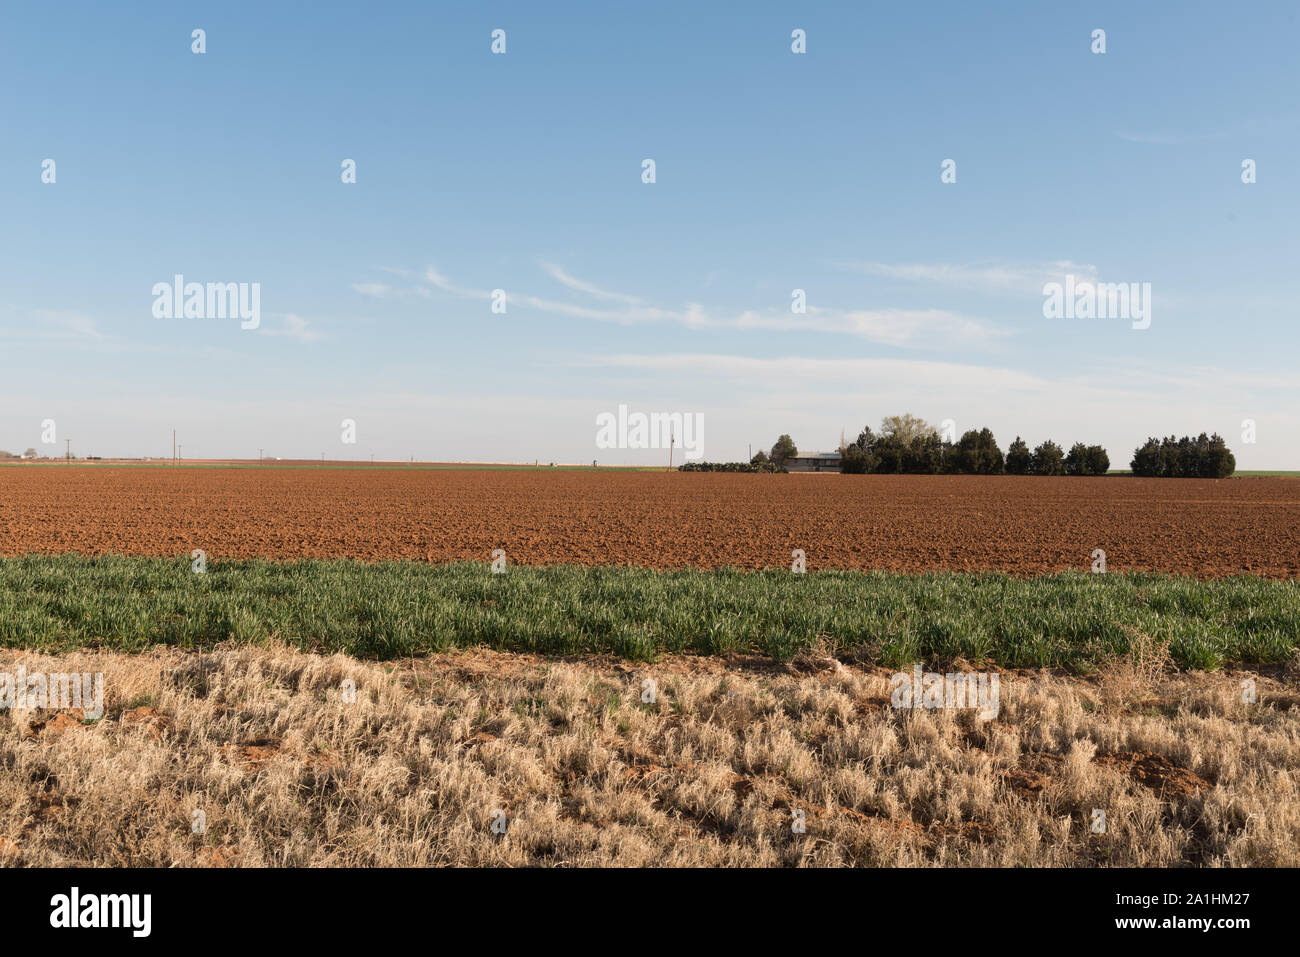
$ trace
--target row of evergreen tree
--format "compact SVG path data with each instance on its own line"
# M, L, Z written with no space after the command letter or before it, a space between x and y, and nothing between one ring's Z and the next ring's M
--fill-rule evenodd
M883 430L878 436L868 427L843 449L842 470L847 473L971 474L1064 475L1103 475L1109 468L1109 456L1102 446L1076 443L1066 452L1052 440L1044 441L1031 451L1019 435L1004 455L990 429L969 430L955 443L943 441L935 430L924 428L912 434L897 430Z
M1084 476L1105 475L1110 467L1108 452L1101 446L1075 442L1068 452L1049 439L1031 450L1019 435L1003 454L989 428L966 431L956 443L943 440L935 428L910 414L883 418L878 435L868 425L853 442L842 445L841 472L857 474L1000 474L1052 476L1067 475ZM1131 466L1134 475L1154 477L1228 477L1235 469L1235 458L1220 435L1151 439L1135 451ZM750 462L758 470L784 470L785 462L799 453L789 434L780 436L769 452L760 451Z
M1163 439L1150 438L1135 451L1131 466L1134 475L1149 477L1186 477L1223 478L1232 474L1235 469L1235 457L1221 436L1202 433L1196 438L1169 436Z

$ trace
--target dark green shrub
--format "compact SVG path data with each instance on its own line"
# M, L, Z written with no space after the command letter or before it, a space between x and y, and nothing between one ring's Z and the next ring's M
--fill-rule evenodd
M978 431L968 430L961 438L953 449L952 455L953 461L951 471L973 474L1001 474L1004 469L1004 457L990 429L984 428Z
M1005 458L1005 471L1010 474L1021 475L1029 474L1031 466L1031 454L1026 444L1018 435L1009 448Z
M1186 435L1179 439L1172 435L1160 440L1151 438L1134 452L1131 467L1134 475L1146 477L1183 477L1226 478L1235 471L1235 457L1219 434L1209 436L1202 432L1195 440Z
M866 474L876 471L878 463L878 457L874 449L876 439L869 427L865 427L854 442L847 445L842 454L841 471L850 474Z
M782 434L772 448L769 457L772 463L778 466L784 466L787 459L797 456L798 450L792 438L787 434Z
M1153 437L1136 450L1130 465L1132 472L1135 476L1150 477L1159 477L1163 475L1163 459L1161 441Z
M1040 444L1033 452L1031 458L1030 473L1036 475L1048 476L1065 475L1065 467L1064 456L1060 447L1050 439Z
M1107 451L1101 445L1092 445L1087 447L1085 455L1085 474L1096 475L1105 475L1109 471L1110 463Z
M943 442L935 432L916 436L905 446L902 459L902 471L911 474L937 474L943 469Z

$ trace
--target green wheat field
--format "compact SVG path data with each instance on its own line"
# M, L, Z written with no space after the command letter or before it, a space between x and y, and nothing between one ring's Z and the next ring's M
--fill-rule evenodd
M1300 582L1240 577L1204 581L1162 574L1064 573L1026 579L999 574L815 572L661 571L627 567L511 566L501 575L478 563L443 564L309 560L289 563L248 560L211 561L197 574L188 559L33 555L0 559L0 646L55 652L87 647L135 652L158 644L203 649L224 641L285 642L304 650L388 659L475 646L554 654L597 653L648 661L667 653L755 653L783 661L810 647L890 667L958 659L1006 667L1053 667L1086 674L1101 660L1156 641L1185 669L1289 661L1300 647Z

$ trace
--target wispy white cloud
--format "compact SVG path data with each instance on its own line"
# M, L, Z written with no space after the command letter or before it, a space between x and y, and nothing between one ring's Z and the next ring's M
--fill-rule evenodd
M547 312L571 317L613 322L628 325L647 322L674 321L685 321L685 314L675 311L646 306L633 306L617 309L599 309L527 295L507 295L508 302L521 304Z
M864 403L886 409L894 402L938 408L958 419L977 414L1004 430L1013 429L1045 435L1122 436L1112 451L1132 448L1132 442L1154 432L1220 430L1226 435L1236 430L1243 416L1268 417L1275 427L1279 417L1295 416L1295 385L1283 375L1237 373L1214 367L1183 368L1154 361L1133 359L1080 369L1069 377L1046 376L997 365L904 358L827 358L800 356L762 357L727 354L621 354L580 356L571 363L581 368L611 370L619 383L631 382L644 372L644 388L701 390L700 383L713 383L710 393L781 408L851 409Z
M42 309L22 310L10 307L0 307L0 341L18 346L24 344L57 344L64 347L101 352L115 352L125 348L120 340L104 332L95 317L79 311Z
M423 276L426 281L441 290L464 298L483 299L491 299L491 291L479 290L459 286L453 283L433 266L428 266L425 270Z
M318 341L325 338L324 334L312 329L308 320L294 313L277 314L268 316L279 321L277 325L263 325L258 331L265 335L286 337L302 343L309 343Z
M922 390L937 388L952 392L975 391L982 393L1037 391L1054 388L1053 380L1012 369L993 366L900 358L819 358L792 356L774 358L721 354L615 354L580 358L575 365L640 370L657 374L676 373L698 379L735 379L768 385L778 384L791 389L823 383L845 383L867 385L876 390L899 388L912 395Z
M992 341L1008 333L981 320L946 309L840 309L822 306L809 306L806 313L744 310L738 313L719 313L693 301L675 309L650 305L640 298L605 289L574 277L558 265L545 264L546 272L567 288L617 305L595 306L506 291L506 304L531 308L556 315L628 325L644 323L674 323L696 330L749 330L775 332L805 332L844 335L896 347L942 347L957 344L968 345ZM484 300L491 298L490 291L461 286L431 265L422 274L427 287L414 287L428 295L433 289L462 298ZM392 293L384 283L354 283L353 290L381 299Z
M640 298L602 289L590 283L575 278L558 265L543 263L543 268L557 281L569 288L602 299L611 300L633 305L638 305L644 302Z
M98 343L106 341L109 337L100 330L97 321L94 317L78 311L38 309L30 313L32 322L26 333L35 338L61 340L75 340Z
M779 431L790 432L800 444L826 447L842 425L853 432L883 415L911 411L935 422L952 417L961 431L988 425L1004 446L1017 434L1033 445L1049 437L1067 446L1075 440L1103 443L1119 468L1147 436L1217 431L1227 437L1244 468L1283 468L1293 465L1293 451L1285 440L1298 420L1295 391L1282 376L1235 376L1220 369L1183 369L1178 363L1131 359L1116 366L1113 358L1063 377L986 364L903 358L824 358L795 355L772 357L720 354L600 354L573 360L589 372L604 372L609 388L620 394L691 394L700 408L732 407L732 421L753 423L745 429L734 425L733 440L748 435L768 438ZM1249 417L1259 421L1259 445L1238 444L1242 419ZM714 428L715 440L724 441L724 428Z
M1096 280L1098 271L1096 265L1076 263L1069 260L1036 262L1002 262L967 264L931 263L890 264L877 262L842 262L836 264L842 268L872 276L924 284L945 285L989 291L1041 295L1042 287L1046 282L1063 282L1066 275Z
M757 328L788 331L812 331L845 334L892 346L904 347L942 340L945 345L970 344L1006 336L1005 330L995 329L962 314L940 309L910 310L898 309L862 310L834 310L810 306L806 315L788 315L758 316L751 313L744 314L733 323L739 328Z

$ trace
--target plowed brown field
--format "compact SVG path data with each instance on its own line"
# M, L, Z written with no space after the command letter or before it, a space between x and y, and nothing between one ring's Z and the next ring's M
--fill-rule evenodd
M1183 480L930 476L750 475L602 472L438 471L0 467L0 555L59 552L177 555L202 547L210 557L336 557L487 561L492 550L503 547L512 563L634 564L661 567L788 567L792 549L804 549L808 568L1001 570L1022 574L1089 568L1092 550L1104 549L1109 570L1153 569L1212 577L1241 573L1292 579L1300 572L1300 481L1289 479Z

